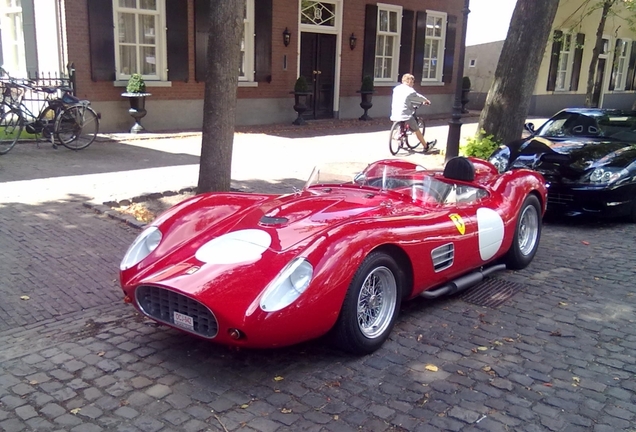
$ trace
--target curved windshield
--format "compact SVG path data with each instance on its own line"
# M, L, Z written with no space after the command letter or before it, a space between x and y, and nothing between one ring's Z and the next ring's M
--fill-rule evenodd
M536 135L545 137L556 138L583 137L593 138L594 137L604 137L622 141L636 142L636 115L632 112L605 112L601 111L586 113L563 111L554 116L548 120L537 130Z

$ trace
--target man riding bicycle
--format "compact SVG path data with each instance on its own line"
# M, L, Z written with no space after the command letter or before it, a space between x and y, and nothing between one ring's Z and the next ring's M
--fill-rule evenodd
M437 140L426 142L423 135L418 126L417 121L413 116L413 104L420 104L429 105L432 103L426 97L416 92L414 88L415 77L411 74L404 74L402 78L402 83L393 89L391 119L393 121L403 121L407 122L412 132L413 130L426 152L435 146Z

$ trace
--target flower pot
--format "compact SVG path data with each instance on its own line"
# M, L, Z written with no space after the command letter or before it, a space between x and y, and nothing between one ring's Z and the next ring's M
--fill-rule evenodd
M368 110L372 107L372 96L375 91L358 91L361 95L361 101L360 106L364 111L363 115L358 119L364 121L373 120L368 114Z
M295 103L293 107L297 114L297 118L291 124L298 125L303 125L307 124L302 115L307 109L306 102L308 96L312 94L311 92L292 92L295 97Z
M130 132L135 134L144 131L144 127L140 124L140 120L147 114L145 107L145 98L152 95L149 93L122 93L122 97L126 97L129 99L130 107L128 111L130 115L134 118L135 122L130 131Z

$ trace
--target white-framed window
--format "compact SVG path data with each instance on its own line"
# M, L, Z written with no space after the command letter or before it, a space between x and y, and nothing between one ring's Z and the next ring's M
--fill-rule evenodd
M241 43L241 56L239 70L239 81L253 81L254 77L254 0L246 0L245 7L244 16L243 33Z
M476 67L476 59L470 59L469 62L469 67Z
M615 86L614 90L622 91L625 90L627 70L629 61L631 46L631 40L621 39L618 42L616 52L617 57L616 62L616 77Z
M446 30L447 14L443 12L431 11L426 10L427 14L424 57L422 79L423 82L441 82L442 80Z
M402 7L393 5L378 4L376 42L374 72L374 81L397 82L399 53L402 15Z
M165 5L165 0L114 0L113 6L115 35L115 59L117 76L117 80L126 80L134 73L139 73L147 80L167 80L166 56Z
M2 67L12 76L26 76L26 61L21 0L0 0L0 22L2 45L3 63Z
M570 83L572 70L573 56L573 52L574 48L572 35L564 32L562 35L561 48L559 55L559 59L555 86L555 90L560 91L565 91L570 89Z

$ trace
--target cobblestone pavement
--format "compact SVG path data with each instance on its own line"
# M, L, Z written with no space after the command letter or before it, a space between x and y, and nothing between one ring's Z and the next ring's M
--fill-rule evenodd
M116 278L119 261L138 231L122 223L84 208L81 203L94 197L75 193L68 185L66 199L38 200L0 200L0 347L0 431L44 430L81 432L102 431L494 431L636 431L636 321L634 292L635 230L632 224L549 221L545 226L539 251L531 266L521 272L501 272L496 278L520 285L521 290L498 307L477 306L458 297L429 301L417 299L406 304L389 341L375 354L355 358L333 350L325 339L277 350L240 352L208 343L148 321L122 302ZM7 183L0 170L0 196ZM41 161L40 171L50 170L46 161Z

